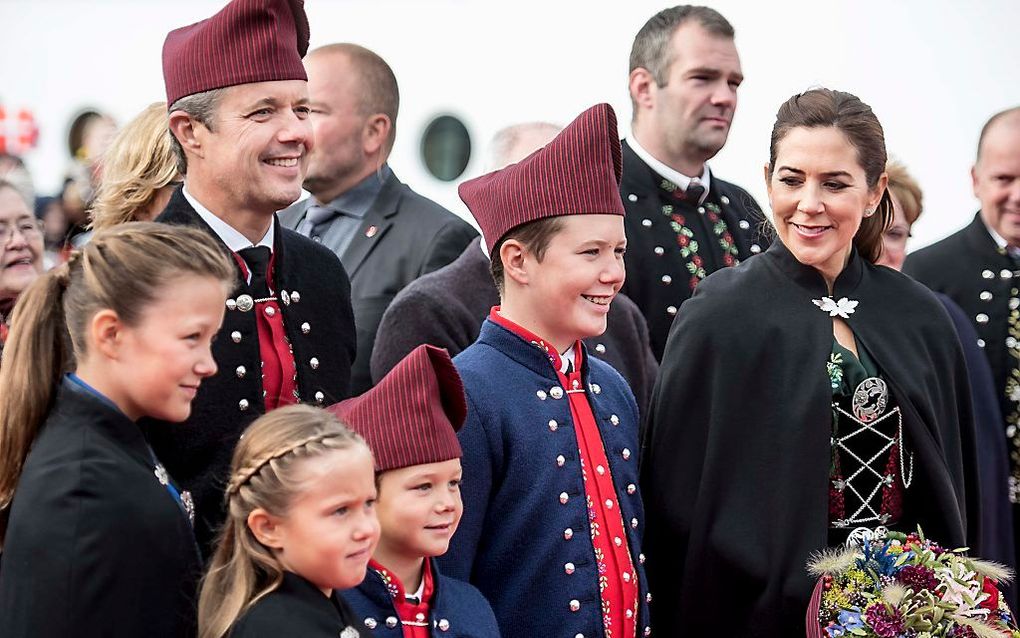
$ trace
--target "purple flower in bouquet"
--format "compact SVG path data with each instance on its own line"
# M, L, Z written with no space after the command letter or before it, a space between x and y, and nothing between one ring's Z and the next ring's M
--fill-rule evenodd
M899 582L917 592L924 590L931 591L935 591L938 584L938 580L933 570L923 565L906 565L897 574L897 578Z
M900 612L894 608L890 608L883 604L872 604L865 609L864 615L867 623L872 629L876 636L880 638L896 638L902 633L904 629Z
M850 631L865 627L864 621L862 620L860 612L855 610L842 610L838 616L838 622L845 630Z

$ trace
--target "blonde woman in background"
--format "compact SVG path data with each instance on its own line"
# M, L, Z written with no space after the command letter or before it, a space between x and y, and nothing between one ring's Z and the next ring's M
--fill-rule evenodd
M156 102L147 107L118 133L104 155L102 177L90 215L91 230L99 230L130 221L151 221L165 208L174 187L179 183L179 174L172 148L167 122L167 108L165 102Z

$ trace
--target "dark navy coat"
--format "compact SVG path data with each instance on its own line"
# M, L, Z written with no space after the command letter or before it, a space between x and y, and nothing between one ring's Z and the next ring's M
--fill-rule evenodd
M499 638L500 634L491 606L477 589L472 585L443 576L433 561L432 568L434 587L430 608L431 614L429 621L433 628L431 635L446 638ZM365 580L356 588L342 592L342 598L348 603L360 625L372 629L376 638L403 638L403 630L390 593L383 579L376 570L369 568Z
M471 582L491 602L503 636L571 636L600 637L604 635L597 571L579 459L579 446L572 421L569 402L545 353L506 329L487 319L476 342L453 360L463 380L468 401L468 416L459 436L462 448L464 516L447 553L436 560L447 575ZM639 584L639 636L648 630L648 599L641 545L645 519L638 484L638 411L632 392L612 366L585 354L581 373L606 451Z

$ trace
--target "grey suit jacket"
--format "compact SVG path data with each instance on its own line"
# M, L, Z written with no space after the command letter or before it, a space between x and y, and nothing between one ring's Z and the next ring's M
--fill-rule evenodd
M455 260L478 233L471 225L436 203L416 193L391 173L354 237L339 257L350 278L352 303L357 331L357 356L352 369L352 392L357 395L372 387L370 361L376 333L383 314L396 294L407 285L422 275L442 267ZM311 198L296 203L278 214L282 226L295 230L302 224ZM332 225L323 233L321 243L337 252L336 246L340 238L336 226Z

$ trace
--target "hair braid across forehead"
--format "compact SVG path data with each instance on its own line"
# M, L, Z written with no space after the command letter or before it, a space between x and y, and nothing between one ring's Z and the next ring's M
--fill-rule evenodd
M234 495L269 463L295 453L312 444L322 442L336 436L336 432L321 432L296 441L255 459L248 465L242 468L234 474L228 484L226 492L228 497Z

